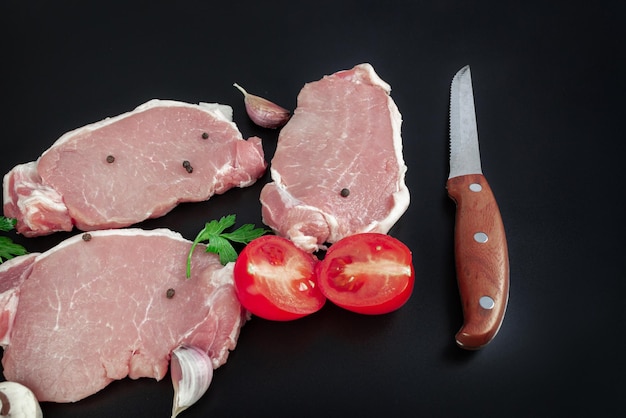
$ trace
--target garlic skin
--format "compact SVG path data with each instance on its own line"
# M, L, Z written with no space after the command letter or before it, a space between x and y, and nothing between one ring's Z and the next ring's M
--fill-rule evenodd
M174 389L174 398L171 418L174 418L183 411L192 405L205 394L210 384L213 376L213 368L212 361L206 352L195 347L182 345L178 347L172 352L172 356L170 364L170 372Z
M242 87L235 82L233 86L240 90L244 96L244 102L246 109L248 115L253 122L259 126L266 128L275 129L284 126L290 118L290 112L286 109L268 100L258 96L250 94Z
M0 417L23 418L42 418L43 414L39 404L33 392L25 386L19 383L5 381L0 383Z

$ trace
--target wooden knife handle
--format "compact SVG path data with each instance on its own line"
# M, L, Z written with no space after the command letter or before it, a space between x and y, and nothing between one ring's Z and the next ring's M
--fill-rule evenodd
M488 183L482 174L470 174L449 179L446 186L450 197L457 205L455 227L455 254L457 278L463 311L464 322L456 337L457 344L464 349L478 349L489 343L499 330L505 314L509 292L509 262L507 245L504 227L496 200Z

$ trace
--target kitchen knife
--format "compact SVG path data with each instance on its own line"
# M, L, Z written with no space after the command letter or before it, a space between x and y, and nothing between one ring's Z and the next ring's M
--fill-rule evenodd
M456 337L457 345L465 349L478 349L489 343L497 333L502 323L507 306L509 290L509 264L507 244L504 227L498 206L489 184L482 173L471 75L469 66L464 66L454 77L451 84L450 111L450 173L446 186L449 196L456 204L456 213L454 239L455 261L459 291L462 303L464 322Z

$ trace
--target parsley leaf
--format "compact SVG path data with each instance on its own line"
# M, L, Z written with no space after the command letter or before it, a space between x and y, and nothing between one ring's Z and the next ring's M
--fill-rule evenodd
M246 224L231 232L223 232L227 229L235 225L236 215L229 215L216 220L206 223L204 229L199 232L193 243L187 258L186 278L190 278L191 274L191 260L193 252L198 244L204 241L208 241L206 252L211 253L219 254L220 262L224 265L237 259L237 253L230 241L245 244L265 234L268 230L261 228L256 228L251 224Z
M14 257L26 254L27 252L24 247L20 245L15 243L8 237L0 236L0 263L1 263ZM0 231L6 232L10 231L14 228L16 223L16 219L0 216Z
M0 231L2 231L6 232L10 231L15 227L17 220L12 218L7 218L3 216L0 216Z

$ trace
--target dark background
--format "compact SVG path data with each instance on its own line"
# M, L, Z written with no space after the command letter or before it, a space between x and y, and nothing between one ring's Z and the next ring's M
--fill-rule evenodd
M392 95L403 116L402 130L412 204L390 233L412 249L417 280L413 297L399 312L377 317L358 316L329 305L315 315L290 323L275 323L255 318L243 328L237 349L216 373L209 392L183 417L406 416L438 417L619 416L626 385L626 331L623 206L625 133L625 7L623 2L485 1L152 1L148 2L2 1L0 8L1 95L2 117L0 171L5 173L18 163L34 160L64 132L132 109L151 98L221 102L234 107L234 119L245 136L262 136L268 161L273 154L278 133L253 126L246 116L241 94L231 86L235 82L292 110L303 84L366 61L392 86ZM499 202L508 238L511 272L510 301L504 324L494 341L480 352L466 352L454 346L454 335L462 323L453 259L454 203L447 197L449 84L456 71L468 63L472 70L483 170ZM45 417L169 417L173 392L168 376L162 381L125 379L74 405L42 404ZM234 212L242 222L262 223L258 195L268 175L251 188L231 191L200 204L183 204L163 218L141 223L143 228L168 227L192 239L206 221ZM33 239L11 235L31 251L43 251L72 234Z

